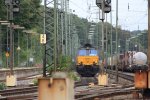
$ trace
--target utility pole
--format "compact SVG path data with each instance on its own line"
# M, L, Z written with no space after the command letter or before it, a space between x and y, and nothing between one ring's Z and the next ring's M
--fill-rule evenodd
M102 2L102 61L104 61L104 20L105 16L104 11L104 0ZM102 74L104 70L104 66L102 66Z
M118 61L119 57L118 52L118 0L116 0L116 51L117 57L116 70L116 82L118 82Z
M57 55L57 30L58 32L57 27L57 0L54 0L54 70L56 73L57 62L57 58L58 60Z
M70 48L71 48L70 44L71 42L70 41L70 37L71 31L70 30L72 29L70 28L71 26L70 27L71 23L70 17L71 19L70 13L71 15L69 7L69 2L67 3L68 13L68 55L72 54L71 53Z
M150 68L150 0L148 0L148 48L147 52L148 56L148 64Z
M106 14L106 65L107 67L107 63L108 53L108 32L107 19L107 12ZM106 69L107 69L107 68L106 67Z
M96 5L101 9L102 13L102 18L99 19L102 20L102 51L101 49L102 53L101 51L102 55L102 61L104 61L104 24L105 14L103 13L109 13L111 10L111 6L109 5L111 2L111 0L105 0L107 1L103 0L96 0ZM103 72L103 66L102 68L102 74ZM103 65L103 64L102 63L102 65Z
M28 64L29 59L28 58L29 58L28 55L29 47L28 49L29 43L28 44L29 38L28 34L29 34L29 33L26 34L27 36L27 62L26 66L29 67Z
M71 51L72 53L71 48L71 21L72 17L71 19L72 15L72 11L73 10L69 9L69 49L70 47L69 52L70 58L72 54Z
M9 33L9 30L7 26L7 54L8 52L9 44L8 46L9 42L9 38L8 40ZM9 6L7 5L6 4L7 8L7 20L9 20ZM8 69L8 62L9 64L8 60L8 56L6 59L6 66Z
M9 13L10 27L10 65L9 66L11 71L11 75L13 75L13 61L14 63L13 58L13 26L12 28L13 22L13 3L12 5L13 0L10 0L10 4L9 9L10 12Z
M68 20L67 11L67 4L68 0L65 0L65 55L68 55L68 23L66 22L68 22L67 18Z
M0 50L0 54L1 58L0 56L1 63L0 67L2 67L3 62L2 57L2 31L1 22L0 24L0 43L1 41Z
M110 55L111 53L111 65L113 60L112 53L112 46L113 48L112 41L112 11L110 12L110 16L111 28L111 33L110 31L111 38L110 38L111 50ZM112 6L112 5L111 4L111 6Z
M10 65L9 63L10 70L10 74L13 75L13 67L14 63L13 54L14 53L13 50L13 13L18 12L19 12L19 7L18 7L20 2L17 0L5 0L5 4L7 7L7 19L9 19L10 23L10 29L9 27L10 35L10 49L9 47L10 51ZM7 44L7 47L9 45ZM7 39L8 39L8 38L7 36ZM8 40L7 41L8 44L8 41ZM7 35L8 36L8 33Z
M20 48L19 44L20 46L19 35L19 29L18 32L18 49L17 47L18 51L18 64L17 62L18 66L19 68L19 46Z
M61 3L61 51L63 56L65 54L64 47L64 42L63 44L64 40L64 0L62 0Z
M98 75L98 79L99 81L103 81L103 79L106 80L108 80L108 74L105 72L104 74L104 23L105 15L104 17L105 14L103 13L109 13L111 10L111 6L109 5L111 2L111 0L96 0L96 4L102 11L102 20L101 18L102 22L102 57L103 55L102 60L103 61L101 67L101 73L102 74ZM108 83L108 81L105 81L106 83L99 82L98 84L101 85L107 85Z

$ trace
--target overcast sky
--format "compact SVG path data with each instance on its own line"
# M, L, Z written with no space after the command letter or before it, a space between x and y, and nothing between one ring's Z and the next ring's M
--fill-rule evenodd
M136 30L141 30L148 29L148 19L147 4L147 0L118 0L119 5L118 6L119 17L118 22L122 29L131 30L131 31ZM74 14L78 15L80 17L86 18L90 21L94 20L94 21L98 22L99 21L98 18L99 14L97 13L99 12L98 10L99 8L95 5L96 0L69 0L70 4L70 6L69 4L70 9L75 10ZM110 0L112 1L112 6L113 20L113 24L115 27L116 21L116 0ZM108 22L110 22L110 16L108 13ZM129 8L128 10L128 6L129 4ZM89 8L90 6L90 10Z
M148 29L148 24L147 26L148 21L147 6L147 0L118 0L119 4L118 9L119 7L119 22L118 22L120 26L124 29L131 30L131 31L136 30L141 30ZM97 0L69 0L70 2L70 9L75 10L75 12L74 13L78 15L80 17L86 18L91 21L91 20L95 20L98 21L98 19L97 20L94 18L98 18L98 9L98 8L94 6L96 6L95 1ZM115 17L116 19L116 0L112 0L112 6L113 20L113 24L114 26L116 22ZM108 13L108 20L110 23L109 17L110 19L110 15ZM89 8L91 4L91 8L89 10ZM128 6L129 4L129 8L128 10Z

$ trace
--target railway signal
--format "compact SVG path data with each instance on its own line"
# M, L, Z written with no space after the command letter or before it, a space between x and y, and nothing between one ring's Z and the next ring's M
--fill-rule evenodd
M5 56L8 57L10 56L10 48L8 47L6 51Z
M107 1L101 0L96 0L96 5L101 9L103 9L101 10L105 12L103 13L109 13L111 10L111 4L110 6L111 0L105 0ZM104 9L103 7L104 5Z
M5 0L5 5L11 6L12 4L12 12L14 13L18 13L20 10L19 6L20 2L19 0Z
M111 12L111 5L109 5L111 2L111 0L96 0L96 5L100 8L102 13L101 12L102 15L100 16L102 16L100 20L102 21L102 60L104 63L104 40L105 42L104 37L104 27L105 13L107 13ZM107 85L108 81L107 83L108 77L108 75L103 72L104 70L104 66L102 63L101 70L102 70L100 76L101 77L97 79L101 81L105 80L104 84L100 82L99 85Z
M5 54L6 57L9 57L9 53L7 51Z
M14 13L18 13L20 10L19 6L20 2L19 0L13 0L13 11Z
M98 7L102 7L101 6L103 2L103 0L96 0L96 4Z
M13 4L15 5L19 5L20 3L20 1L18 0L13 0Z
M7 56L11 55L10 56L10 65L9 63L10 71L10 76L9 74L6 78L6 85L9 86L16 86L16 76L15 76L13 71L14 61L13 56L14 52L13 45L13 29L14 31L13 26L13 21L14 13L19 12L19 2L20 4L19 0L5 0L5 4L8 8L9 12L8 16L9 14L8 20L10 21L10 25L9 29L10 35L9 34L10 38L10 50L9 55L7 52L6 55Z
M106 3L109 4L111 3L111 0L106 0Z
M111 6L109 4L105 4L104 8L104 12L107 13L109 13L111 10Z
M9 0L5 0L5 5L11 5L11 1Z

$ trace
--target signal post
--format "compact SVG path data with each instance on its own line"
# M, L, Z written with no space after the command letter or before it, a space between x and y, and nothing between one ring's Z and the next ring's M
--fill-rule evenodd
M14 63L13 54L14 53L13 46L13 25L14 27L13 20L13 15L14 13L18 13L19 11L19 7L20 1L18 0L5 0L5 4L8 8L9 6L9 15L8 19L10 23L10 51L8 55L8 51L6 55L8 57L10 54L10 65L9 63L10 67L9 65L10 69L10 72L8 76L6 78L6 85L9 86L16 86L16 77L13 72L13 67Z
M98 77L98 85L108 85L108 75L105 71L104 73L104 27L105 13L109 13L111 10L111 5L110 7L111 0L96 0L96 4L101 10L101 15L100 19L102 22L102 51L101 49L102 53L101 51L102 59L102 63L100 67L102 68L100 68L101 70Z

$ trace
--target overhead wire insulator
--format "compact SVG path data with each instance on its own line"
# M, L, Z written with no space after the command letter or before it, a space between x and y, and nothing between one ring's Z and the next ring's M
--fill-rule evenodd
M128 2L128 12L130 8L129 3Z

